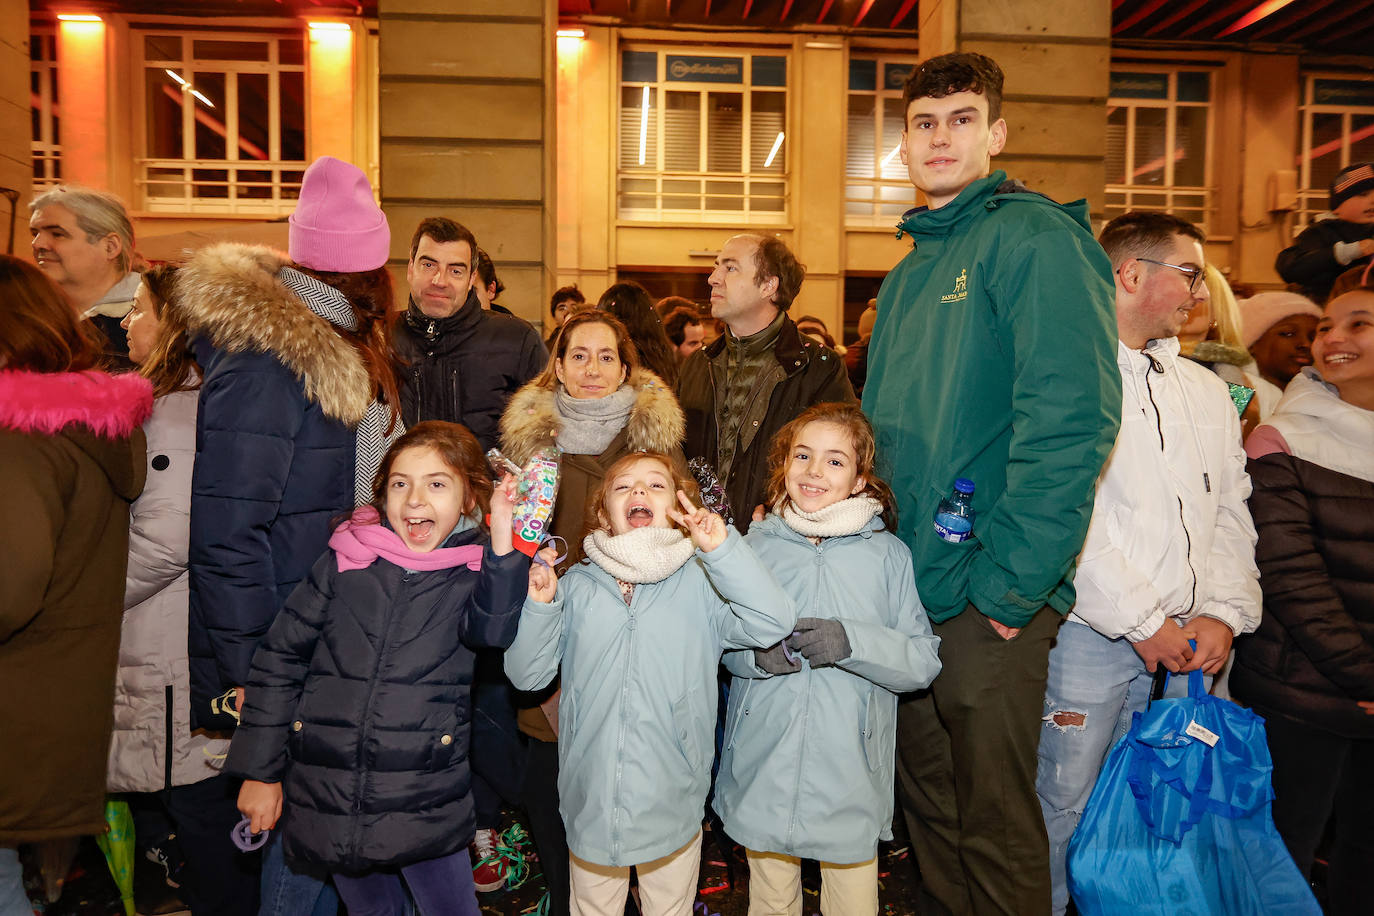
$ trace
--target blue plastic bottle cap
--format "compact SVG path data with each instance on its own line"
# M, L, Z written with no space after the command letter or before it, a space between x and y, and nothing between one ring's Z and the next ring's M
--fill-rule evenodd
M973 494L975 490L974 483L970 480L963 478L957 478L954 483L954 489L965 494Z

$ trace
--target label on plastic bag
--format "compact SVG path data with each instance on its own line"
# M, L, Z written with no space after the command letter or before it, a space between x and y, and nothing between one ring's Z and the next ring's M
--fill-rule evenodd
M1186 734L1205 743L1210 747L1215 746L1220 737L1215 733L1193 720L1189 724L1185 730Z

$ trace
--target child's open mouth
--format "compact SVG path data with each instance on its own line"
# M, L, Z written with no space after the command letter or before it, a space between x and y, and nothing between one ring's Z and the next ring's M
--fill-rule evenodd
M651 509L643 505L632 505L627 512L627 519L631 528L637 528L649 526L653 523L654 515Z
M407 537L413 541L420 542L426 541L431 534L434 526L433 520L421 518L408 518L404 520L406 528Z

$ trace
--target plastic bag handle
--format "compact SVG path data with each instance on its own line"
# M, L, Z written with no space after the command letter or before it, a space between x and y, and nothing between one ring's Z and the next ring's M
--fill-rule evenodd
M1159 665L1154 675L1151 691L1147 704L1147 708L1157 700L1162 699L1166 691L1169 680L1174 674L1162 665ZM1189 699L1198 699L1206 695L1204 679L1202 671L1198 669L1188 673L1189 682L1188 695ZM1188 640L1191 648L1196 652L1196 640Z
M1132 765L1127 779L1142 819L1152 834L1178 845L1189 830L1198 823L1209 808L1210 794L1214 776L1212 767L1204 763L1197 784L1190 790L1177 774L1177 768L1163 767L1149 750L1143 750L1138 742L1133 740L1131 744ZM1147 778L1152 770L1157 773L1164 783L1189 801L1188 812L1180 822L1177 836L1164 835L1151 813L1150 799L1151 793ZM1203 757L1209 756L1212 749L1204 744Z

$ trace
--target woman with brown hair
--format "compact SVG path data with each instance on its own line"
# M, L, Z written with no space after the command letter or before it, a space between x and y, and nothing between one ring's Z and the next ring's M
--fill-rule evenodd
M608 313L619 319L626 327L639 355L641 364L653 372L671 388L675 385L678 373L678 362L674 349L651 297L643 286L633 281L625 281L613 285L604 292L597 303L597 309Z
M201 372L187 341L184 317L174 303L176 267L158 266L143 274L130 312L120 324L127 334L130 359L154 387L153 415L143 424L148 446L147 484L131 511L129 554L114 709L115 728L109 752L108 789L126 795L133 812L138 850L178 874L180 895L195 913L232 913L247 916L256 911L257 877L237 854L229 835L237 819L236 782L221 774L221 763L229 743L218 735L191 729L188 657L188 550L192 476Z
M370 499L372 479L388 446L402 432L385 318L393 298L386 268L391 233L364 174L349 163L322 156L306 171L297 208L290 220L290 258L266 248L229 244L203 249L180 271L176 293L204 377L200 393L190 519L190 667L193 728L234 728L255 649L287 597L327 545L333 519ZM323 892L320 878L290 872L283 864L279 843L272 842L265 858L263 913L333 912L333 894Z
M109 741L131 503L144 484L144 437L139 427L153 406L151 385L136 375L111 376L95 369L101 347L86 337L73 309L56 287L31 264L0 254L0 472L7 484L7 524L0 526L0 552L6 567L0 578L0 754L0 913L29 912L16 848L19 844L64 840L104 831L105 751Z

